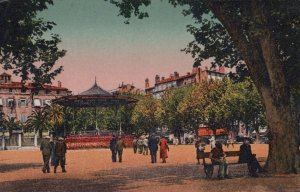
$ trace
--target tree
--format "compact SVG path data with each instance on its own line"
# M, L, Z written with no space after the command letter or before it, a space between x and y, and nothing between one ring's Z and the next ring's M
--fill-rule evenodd
M191 91L191 87L182 87L184 88L172 89L171 89L165 92L160 101L161 102L161 106L163 110L162 116L161 118L164 124L165 125L178 137L184 132L182 131L193 129L193 127L187 126L191 123L187 124L183 123L186 122L186 115L189 115L189 113L181 113L180 110L180 105L183 100L186 96Z
M64 114L63 107L59 105L55 104L51 104L53 105L48 106L43 110L45 117L49 122L49 124L54 132L56 133L54 134L58 134L59 129L57 128L61 128L63 124L64 120Z
M150 96L145 96L141 98L140 98L136 105L135 106L132 113L131 120L132 124L134 125L136 134L148 133L155 132L156 129L159 124L156 111L157 111L159 107L159 103L157 99L153 98Z
M8 119L4 119L4 126L7 130L8 128L9 133L9 137L13 136L12 135L13 130L21 129L22 126L20 122L18 121L17 120L15 117L8 117Z
M194 35L195 40L189 44L185 50L195 58L195 65L199 65L203 59L214 58L213 65L223 65L237 68L237 75L234 77L243 77L246 73L251 77L262 99L262 102L266 111L266 119L270 134L269 154L266 167L270 173L290 173L295 171L295 162L299 154L297 142L297 130L295 114L292 109L291 95L294 90L299 90L300 80L300 61L298 52L300 43L300 16L298 13L300 9L300 1L296 0L289 0L285 1L277 0L270 1L256 0L231 1L221 0L169 0L174 5L187 5L188 9L183 12L187 15L191 14L196 21L196 26L189 26L187 30ZM116 0L109 1L121 9L119 14L128 18L133 14L141 18L149 16L145 13L140 11L140 7L149 5L151 0L134 1Z
M5 70L13 70L13 73L22 77L21 82L24 83L28 80L31 80L35 88L31 91L35 92L39 90L43 84L48 84L63 70L62 66L55 68L54 67L57 60L65 55L66 51L58 49L58 45L61 41L58 35L49 33L55 25L55 22L46 21L42 18L38 18L37 13L44 10L49 6L53 4L52 0L8 0L0 2L0 62Z
M26 131L34 131L34 133L39 133L39 137L42 138L42 134L45 130L49 131L51 126L48 120L45 112L43 111L45 110L39 110L37 111L33 111L33 112L29 117L26 122Z

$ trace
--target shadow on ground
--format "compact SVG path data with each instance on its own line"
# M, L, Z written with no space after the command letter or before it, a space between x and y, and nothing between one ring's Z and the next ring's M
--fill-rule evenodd
M92 173L85 178L79 179L67 178L68 174L66 172L66 179L61 177L54 179L27 179L15 181L4 182L0 182L0 191L19 192L55 192L59 191L68 192L77 192L82 191L86 192L93 191L99 191L103 192L112 191L142 191L146 188L155 186L156 191L160 191L161 187L169 187L174 191L180 191L192 184L196 189L191 191L220 191L220 192L231 191L274 191L278 192L287 191L296 192L300 191L300 187L297 183L299 178L292 175L275 176L271 177L251 178L247 176L247 166L239 165L234 165L230 166L230 174L233 179L224 180L220 181L214 178L210 180L205 179L205 178L202 166L191 164L167 165L159 166L156 165L143 167L131 167L100 171ZM18 164L18 169L40 165L38 164L22 164ZM188 189L184 191L190 191L192 190ZM217 167L215 171L216 173L218 168ZM182 188L179 190L178 187Z
M0 173L4 173L8 172L15 171L22 169L35 168L40 167L43 165L39 163L18 163L16 164L0 164Z
M63 179L36 179L5 182L0 183L0 191L5 191L26 192L30 191L34 192L47 191L62 191L66 192L89 191L116 191L132 189L141 189L142 191L143 185L140 183L150 182L151 185L156 183L161 186L178 185L183 185L188 181L205 180L204 172L201 166L193 164L167 165L159 166L154 165L141 168L122 168L95 172L92 179L73 179L67 178ZM6 167L5 171L19 169L36 166L42 166L39 164L18 164L15 168ZM244 170L238 171L243 168L235 166L234 178L236 178L244 176ZM216 179L204 181L208 184L215 181Z

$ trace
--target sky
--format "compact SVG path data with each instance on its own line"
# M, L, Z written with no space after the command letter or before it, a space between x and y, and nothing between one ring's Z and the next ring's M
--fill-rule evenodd
M190 17L184 17L181 12L183 7L174 8L165 1L154 0L150 7L145 8L149 13L151 17L141 20L135 18L131 19L130 24L124 24L125 18L118 16L118 9L109 3L102 0L54 0L54 4L40 14L45 20L54 21L57 25L51 32L59 34L62 40L60 47L67 50L67 54L64 58L60 59L57 65L64 65L64 70L53 82L54 86L58 80L61 81L63 86L69 88L75 95L93 86L96 76L98 85L107 90L115 89L122 82L132 84L139 88L144 89L144 82L146 78L150 78L150 85L154 84L154 78L156 74L167 77L172 73L176 71L183 75L192 70L193 58L189 55L181 51L193 38L186 30L186 25L194 23Z

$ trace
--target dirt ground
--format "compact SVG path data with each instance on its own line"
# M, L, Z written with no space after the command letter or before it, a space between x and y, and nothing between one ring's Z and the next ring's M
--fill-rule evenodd
M54 174L52 168L51 173L47 174L42 173L42 157L40 152L36 149L26 149L11 151L0 151L0 192L44 192L53 191L57 192L102 191L131 191L135 192L140 191L146 192L167 191L177 192L210 191L214 192L233 191L268 192L272 191L279 192L300 192L300 175L282 175L272 176L262 175L258 178L252 178L248 176L247 167L245 164L241 165L229 165L229 171L232 179L220 180L216 179L217 168L215 168L213 179L207 180L204 175L203 166L197 165L195 157L195 149L193 145L184 145L180 146L170 146L169 157L166 164L159 163L155 164L150 164L150 155L133 154L132 148L125 149L122 163L112 163L109 149L77 150L67 151L67 173L61 173L61 169L58 169L58 173ZM267 145L259 144L252 145L253 152L260 158L265 158L267 153ZM238 150L239 146L235 145L233 149L231 145L229 150ZM229 158L231 162L237 161L237 158Z

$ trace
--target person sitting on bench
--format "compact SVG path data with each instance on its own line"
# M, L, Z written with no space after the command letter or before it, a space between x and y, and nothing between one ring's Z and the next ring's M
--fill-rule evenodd
M222 148L222 144L219 142L217 142L215 146L216 147L212 149L209 157L211 160L213 165L219 165L218 178L220 179L229 178L228 173L228 167L225 157L226 159L226 154L224 152Z
M239 161L237 162L242 163L247 163L249 172L251 177L258 177L257 172L258 169L260 171L258 172L263 172L263 169L258 162L255 154L252 154L251 147L249 140L245 139L243 143L240 147Z

